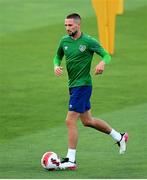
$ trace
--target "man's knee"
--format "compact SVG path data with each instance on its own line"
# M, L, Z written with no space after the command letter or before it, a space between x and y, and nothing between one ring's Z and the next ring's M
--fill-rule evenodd
M69 112L67 115L66 119L66 123L67 127L74 126L75 126L78 119L79 114L75 112Z
M73 121L71 119L67 118L66 120L66 124L68 128L69 127L73 125Z
M82 124L86 127L91 127L92 119L93 118L81 118Z

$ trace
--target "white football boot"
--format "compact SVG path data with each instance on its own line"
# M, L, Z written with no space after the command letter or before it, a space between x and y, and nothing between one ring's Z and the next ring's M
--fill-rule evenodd
M76 170L77 167L76 162L73 162L69 161L69 158L64 158L61 162L59 166L60 169L63 170L67 170L65 169L72 170Z
M117 142L118 145L120 149L119 150L119 154L124 154L126 150L126 144L128 140L129 136L128 137L128 133L124 133L120 135L122 136L120 141Z

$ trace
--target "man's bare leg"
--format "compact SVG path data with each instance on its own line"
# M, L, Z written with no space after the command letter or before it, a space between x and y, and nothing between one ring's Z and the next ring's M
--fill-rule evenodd
M111 126L104 121L103 120L92 117L90 110L88 111L87 111L84 113L80 114L80 118L84 126L92 127L93 128L104 133L109 134L110 134L112 130Z

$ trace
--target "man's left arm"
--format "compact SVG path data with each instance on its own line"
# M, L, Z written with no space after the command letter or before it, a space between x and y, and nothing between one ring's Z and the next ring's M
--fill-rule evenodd
M104 70L106 64L109 64L111 60L111 56L109 54L99 43L96 39L92 38L92 41L91 48L92 46L91 50L92 50L99 55L102 59L95 68L95 72L96 76L98 74L102 74Z
M103 49L103 51L102 55L99 55L103 58L102 59L97 65L95 68L95 74L97 75L98 74L102 74L104 70L105 66L105 64L109 64L111 60L111 56Z

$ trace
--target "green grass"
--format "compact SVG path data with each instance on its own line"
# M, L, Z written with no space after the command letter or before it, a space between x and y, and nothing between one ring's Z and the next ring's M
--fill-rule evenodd
M60 37L65 34L63 25L64 17L71 12L80 12L83 18L82 27L83 31L97 38L97 28L95 15L89 0L72 1L70 0L21 0L0 0L0 105L0 178L50 178L54 179L59 178L127 178L147 178L146 170L147 166L146 153L147 149L146 134L147 128L146 123L147 115L146 111L147 107L147 81L146 60L147 56L146 25L145 21L147 4L146 0L125 0L125 13L121 16L117 16L117 22L115 52L113 56L112 63L107 67L103 76L94 76L92 71L93 80L92 111L94 116L103 118L119 131L128 131L130 135L130 140L128 144L128 152L123 156L119 156L117 148L111 138L92 129L82 127L79 121L79 141L77 153L78 170L73 172L69 171L46 172L40 165L40 160L43 153L48 150L52 150L56 152L61 156L65 156L67 149L67 130L64 122L67 110L68 99L67 76L65 70L62 77L54 77L52 60ZM93 68L97 62L97 56L94 55ZM64 70L66 64L63 62Z

